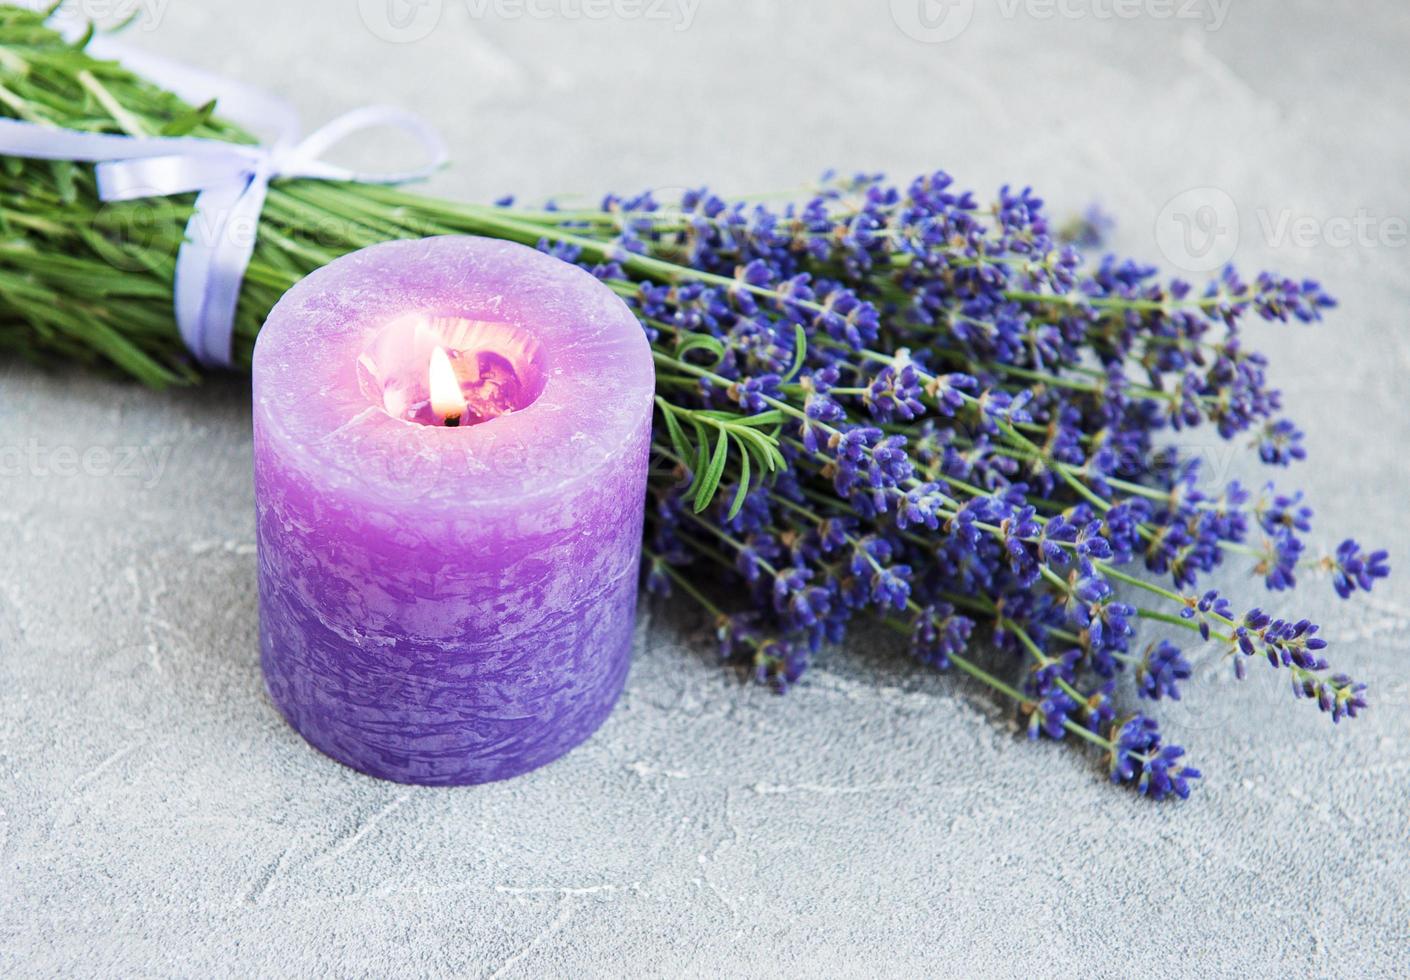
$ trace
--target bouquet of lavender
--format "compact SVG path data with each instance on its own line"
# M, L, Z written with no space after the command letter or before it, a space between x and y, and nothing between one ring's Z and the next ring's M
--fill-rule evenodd
M1325 557L1307 552L1311 513L1298 494L1231 484L1212 492L1172 435L1203 426L1251 445L1265 464L1281 468L1305 457L1298 428L1283 418L1261 354L1245 348L1238 329L1244 317L1312 324L1335 304L1316 282L1226 272L1206 287L1158 280L1155 268L1109 256L1091 263L1049 225L1041 200L1026 188L983 202L938 171L894 187L878 175L825 179L804 202L777 207L728 201L702 189L671 201L610 195L593 210L452 204L366 184L281 180L271 185L236 315L235 361L246 366L263 316L288 286L341 253L387 239L463 232L523 242L588 268L632 306L651 340L657 371L656 454L644 551L649 589L682 596L709 612L723 657L781 691L802 677L812 655L859 623L896 631L925 665L962 671L1016 704L1031 738L1073 736L1100 749L1110 778L1156 798L1186 794L1198 773L1148 716L1120 704L1115 678L1131 672L1138 700L1178 699L1192 673L1191 648L1137 639L1140 619L1180 628L1202 656L1224 657L1239 677L1260 659L1336 721L1365 708L1364 685L1330 669L1316 624L1261 613L1200 584L1228 558L1246 563L1271 591L1291 590L1301 572L1322 572L1343 598L1388 574L1387 555L1347 540ZM192 196L104 205L86 165L4 157L0 173L0 346L18 356L109 364L154 387L198 380L172 320L173 273ZM207 105L195 107L46 29L40 15L0 7L0 114L72 130L250 141ZM1001 666L981 666L976 645L1009 654Z

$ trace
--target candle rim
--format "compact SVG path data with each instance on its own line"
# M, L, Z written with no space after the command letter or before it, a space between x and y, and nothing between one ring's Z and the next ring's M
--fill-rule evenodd
M533 249L501 241L463 236L444 237L383 243L339 259L302 280L277 303L256 343L254 367L260 389L286 391L306 382L310 388L301 412L257 396L254 406L268 438L280 442L282 454L299 461L311 479L359 483L385 499L444 500L448 505L479 506L551 492L554 484L586 478L617 457L641 426L650 426L655 374L648 342L639 322L618 296L585 271ZM357 381L356 356L369 332L414 299L431 308L444 305L447 288L460 290L460 307L523 327L541 343L546 361L542 391L527 407L477 425L448 430L398 419L366 400ZM410 460L437 460L464 489L416 486L418 466L392 459L380 473L367 474L357 460L380 453L401 454ZM399 279L396 291L384 287L388 278ZM456 278L448 284L439 277L449 270Z

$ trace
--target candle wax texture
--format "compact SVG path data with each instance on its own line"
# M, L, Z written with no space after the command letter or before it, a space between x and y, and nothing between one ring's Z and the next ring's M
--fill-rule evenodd
M637 319L609 289L580 269L520 245L466 236L384 243L341 258L304 279L279 301L259 335L252 366L262 668L271 698L292 726L328 756L374 776L410 783L456 785L507 778L554 760L587 738L609 715L627 676L635 610L654 381L649 344ZM471 410L460 427L445 428L420 401L435 346L448 348Z

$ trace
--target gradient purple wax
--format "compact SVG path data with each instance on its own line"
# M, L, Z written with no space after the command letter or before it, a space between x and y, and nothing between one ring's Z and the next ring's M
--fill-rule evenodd
M262 667L269 693L288 722L319 750L365 773L402 782L454 785L506 778L545 764L585 740L606 719L626 680L633 631L653 394L652 356L641 326L620 299L586 272L523 246L478 238L449 237L381 244L344 257L304 279L280 300L260 333L252 364ZM476 425L449 428L393 417L369 384L364 355L389 324L411 313L508 325L535 340L543 390L526 407Z

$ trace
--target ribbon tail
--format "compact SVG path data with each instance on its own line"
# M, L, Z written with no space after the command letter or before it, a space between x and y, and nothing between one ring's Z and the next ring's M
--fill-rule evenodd
M206 367L233 367L233 335L236 309L245 271L253 255L259 219L267 189L265 181L254 179L209 189L199 195L186 231L186 238L177 255L174 286L176 319L182 338L197 360Z
M303 140L291 153L291 159L284 160L280 174L286 176L303 176L333 180L348 180L365 183L398 184L423 179L432 175L444 165L448 158L448 150L439 133L423 119L410 113L388 106L367 106L346 113L321 127ZM376 128L397 129L413 138L427 154L427 162L413 169L380 173L357 171L324 163L319 159L324 152L352 133Z

